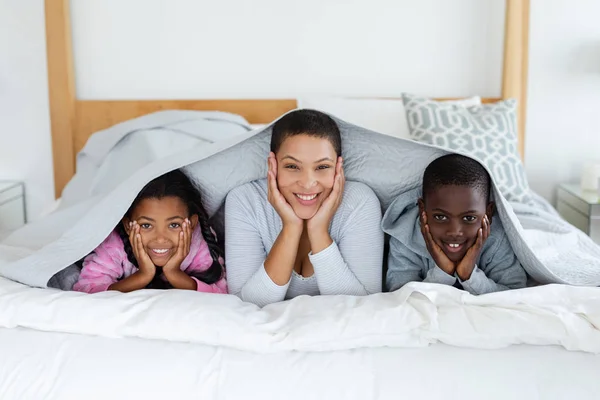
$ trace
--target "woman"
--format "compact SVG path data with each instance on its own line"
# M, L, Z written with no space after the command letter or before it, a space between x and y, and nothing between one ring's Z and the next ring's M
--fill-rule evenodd
M367 185L355 182L345 182L343 167L340 130L334 120L322 113L312 110L299 110L286 115L274 124L271 141L271 152L268 157L268 178L243 185L231 191L227 197L225 213L226 243L226 258L230 293L238 295L241 299L262 306L300 295L365 295L381 291L383 246L383 233L380 227L381 207L375 194Z

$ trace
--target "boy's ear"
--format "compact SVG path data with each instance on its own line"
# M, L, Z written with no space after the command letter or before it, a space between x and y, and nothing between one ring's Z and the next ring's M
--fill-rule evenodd
M195 214L189 218L189 219L191 223L191 229L194 230L198 224L198 215L196 214Z
M418 203L420 214L424 212L425 211L425 207L423 198L419 198L418 201Z
M486 210L486 214L488 218L489 223L491 224L492 222L492 217L495 212L495 203L492 201L488 203Z
M129 236L131 229L129 225L129 224L131 220L127 217L123 217L123 218L121 221L121 222L123 225L125 231Z

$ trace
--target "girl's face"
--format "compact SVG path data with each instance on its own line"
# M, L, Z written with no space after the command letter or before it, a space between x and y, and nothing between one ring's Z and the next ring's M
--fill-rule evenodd
M192 231L198 222L198 218L196 214L190 218L187 206L180 198L168 196L160 199L154 198L149 198L141 200L134 208L131 212L129 217L125 217L123 220L126 232L130 232L129 221L136 221L140 226L140 231L143 247L156 267L163 267L167 262L176 252L179 238L179 234L182 230L182 225L186 217L190 219Z
M334 183L335 169L338 157L330 141L326 139L300 134L288 138L282 143L276 155L277 163L277 182L279 190L299 218L307 220L314 216L323 202L331 192Z

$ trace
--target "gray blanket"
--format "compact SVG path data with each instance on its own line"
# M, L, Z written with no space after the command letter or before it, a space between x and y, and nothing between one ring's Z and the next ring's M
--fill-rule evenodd
M4 240L0 246L0 275L31 286L45 287L54 275L92 251L113 229L141 188L150 180L170 170L182 167L201 188L207 209L218 230L222 225L223 216L219 211L228 192L236 186L265 176L271 126L254 132L241 117L225 113L182 111L163 111L128 121L94 135L77 157L77 173L64 191L60 208L48 217L24 227ZM536 196L537 205L509 204L494 187L498 212L515 253L528 273L540 283L566 283L578 285L600 285L600 248L585 235L559 218L547 203ZM419 186L424 168L434 159L448 152L438 148L379 134L336 119L342 131L346 179L366 183L376 192L384 212L397 196Z

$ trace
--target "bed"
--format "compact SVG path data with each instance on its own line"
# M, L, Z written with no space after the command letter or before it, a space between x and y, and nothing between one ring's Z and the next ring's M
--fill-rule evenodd
M141 291L126 295L111 293L89 295L46 288L47 276L27 286L3 275L0 282L0 399L137 398L304 398L384 399L400 397L486 399L597 399L600 388L597 372L600 368L600 293L597 288L560 285L533 287L511 294L504 293L475 297L451 288L425 284L408 285L400 291L359 298L336 296L317 298L304 297L260 309L231 296L218 297L198 293ZM249 124L268 124L283 114L305 104L295 99L109 101L80 100L75 97L68 0L45 0L53 152L56 193L69 201L69 189L80 184L74 178L78 153L85 154L91 134L159 110L226 111L243 117ZM518 99L518 147L522 157L524 147L526 107L527 38L529 0L507 0L502 98L484 98L483 104L510 98ZM0 243L0 267L22 256L17 248ZM54 260L75 248L46 249L43 244L52 239L39 237L39 251ZM123 203L135 193L135 188L119 187L115 189ZM253 136L252 126L231 138L229 145ZM92 212L84 215L99 222L110 214ZM46 224L62 224L50 215ZM27 267L34 273L43 263ZM194 161L199 155L184 153ZM15 237L32 233L25 229Z

